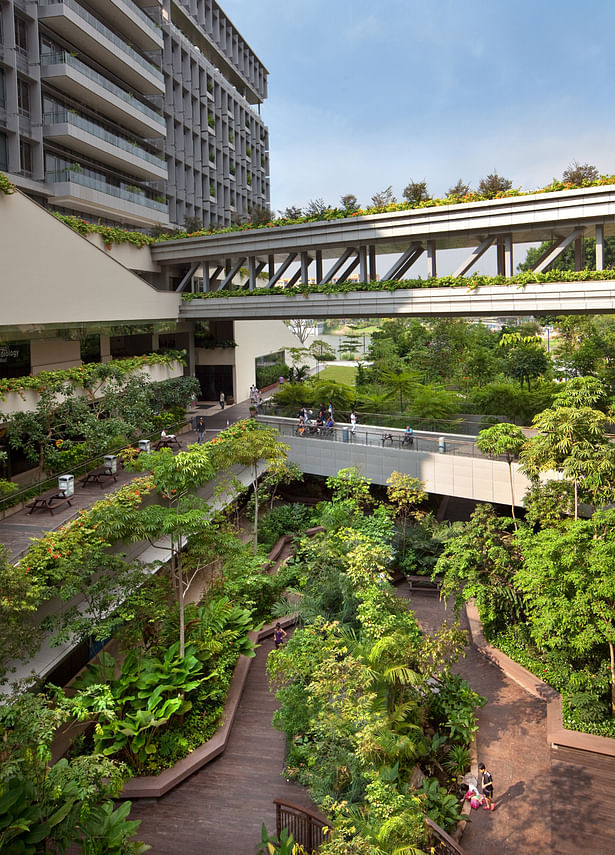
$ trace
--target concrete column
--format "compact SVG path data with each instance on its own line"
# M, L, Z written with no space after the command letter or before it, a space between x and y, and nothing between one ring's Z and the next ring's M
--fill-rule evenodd
M505 266L504 245L498 240L496 247L497 263L497 276L505 276Z
M436 242L432 240L428 240L426 243L427 252L427 256L428 278L437 278L436 250Z
M209 263L203 259L202 265L203 279L203 291L206 293L211 290L210 276L209 269Z
M251 291L256 288L256 260L255 256L251 255L248 259L249 277L249 290Z
M595 255L595 262L596 270L604 270L604 224L596 224L595 229L595 238L596 242Z
M303 285L309 284L309 271L310 259L307 252L303 251L301 253L301 281Z
M195 340L194 338L195 322L191 322L187 337L188 342L186 358L185 376L195 377L196 353Z
M583 269L583 237L579 237L574 240L575 258L575 271L579 271Z
M377 275L376 254L375 245L371 244L368 248L369 264L369 281L377 281Z
M315 256L316 264L316 282L319 283L322 281L323 275L322 250L316 250Z
M99 335L100 343L100 352L101 362L104 363L110 362L112 358L111 354L110 345L110 337L106 335Z
M509 233L504 236L503 253L504 251L504 274L508 279L514 275L513 264L513 247L512 234Z
M360 282L367 282L368 280L367 250L367 246L360 246L359 249L360 271Z

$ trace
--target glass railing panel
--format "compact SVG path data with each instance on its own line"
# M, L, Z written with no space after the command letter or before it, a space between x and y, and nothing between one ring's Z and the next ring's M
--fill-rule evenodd
M110 184L101 177L99 178L84 174L80 172L67 168L54 172L50 172L46 174L45 180L50 183L61 182L75 183L106 194L157 210L164 213L168 212L168 205L150 198L144 194Z
M60 108L43 114L43 124L47 126L58 123L66 123L78 127L104 141L149 162L162 168L166 168L166 161L146 150L137 144L131 142L108 131L96 123L68 110Z

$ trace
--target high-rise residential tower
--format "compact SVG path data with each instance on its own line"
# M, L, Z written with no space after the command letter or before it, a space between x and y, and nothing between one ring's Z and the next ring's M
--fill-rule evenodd
M0 0L0 167L18 187L48 207L88 218L145 228L172 225L192 227L227 225L269 205L268 131L260 116L260 106L267 94L267 71L215 0Z

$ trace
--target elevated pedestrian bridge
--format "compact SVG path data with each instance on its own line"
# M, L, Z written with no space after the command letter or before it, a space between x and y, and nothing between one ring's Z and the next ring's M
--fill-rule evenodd
M259 416L258 421L278 429L290 447L289 457L303 472L328 477L336 474L340 469L354 466L374 483L384 485L394 470L405 473L421 480L427 492L436 494L511 506L509 466L503 458L491 458L481 453L475 443L476 437L464 435L415 432L412 446L402 446L403 431L386 427L358 426L353 437L349 424L338 424L331 433L311 434L305 430L300 436L297 432L297 420L275 416ZM530 485L528 478L520 469L518 463L512 463L515 506L523 506L523 498Z
M604 269L604 237L615 234L615 185L570 190L532 194L477 202L443 205L274 227L266 227L160 242L152 247L152 258L167 275L167 284L179 291L191 290L196 272L202 275L202 288L205 292L228 288L242 267L248 268L248 288L276 286L286 274L289 284L324 284L333 280L346 281L356 270L360 282L403 279L418 259L426 255L429 279L437 276L437 257L440 250L467 248L467 257L452 275L465 276L490 247L496 247L498 273L509 278L514 272L514 246L531 242L553 241L551 248L535 265L535 272L544 272L565 248L574 244L577 269L582 267L582 237L596 237L596 269ZM377 261L386 255L386 268Z

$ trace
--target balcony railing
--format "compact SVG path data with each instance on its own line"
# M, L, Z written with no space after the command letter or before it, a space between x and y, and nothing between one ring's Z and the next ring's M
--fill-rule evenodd
M98 32L128 55L139 65L157 78L163 83L164 79L162 72L145 58L132 48L123 40L116 35L97 18L73 0L39 0L39 5L43 6L58 5L66 6L77 14Z
M292 834L296 844L299 844L308 855L315 853L324 842L331 830L331 826L327 820L310 810L276 798L274 802L276 809L276 830L278 838L285 827Z
M74 68L85 76L128 104L134 109L141 112L165 128L166 124L163 116L137 99L131 94L113 83L78 59L67 52L59 51L55 52L46 52L41 55L41 65L51 65L64 63Z
M113 185L101 178L96 178L67 168L54 172L46 173L46 181L51 183L62 182L76 183L94 190L114 196L136 204L148 207L163 213L168 213L168 203L162 203L148 197L144 194Z
M136 156L158 166L162 169L166 169L166 161L135 144L106 130L102 126L66 109L59 108L43 115L43 126L48 126L59 123L66 123L78 127L102 140Z

